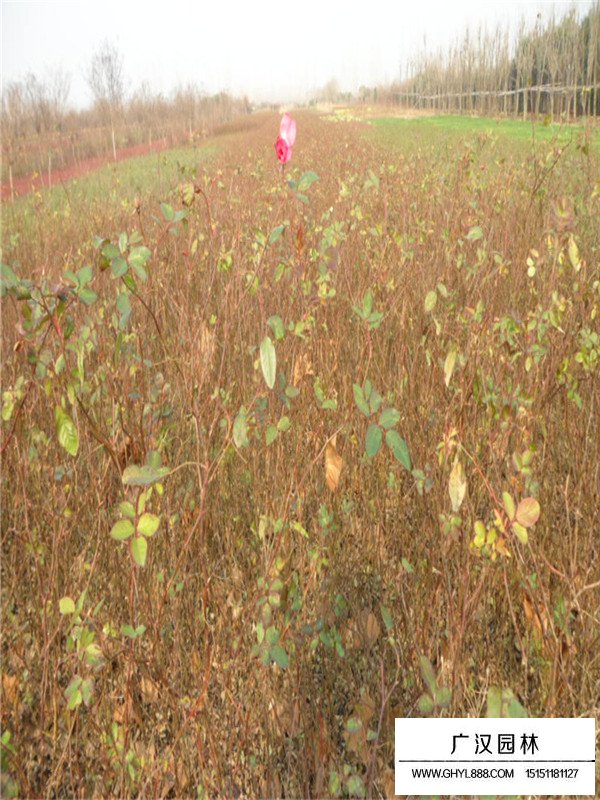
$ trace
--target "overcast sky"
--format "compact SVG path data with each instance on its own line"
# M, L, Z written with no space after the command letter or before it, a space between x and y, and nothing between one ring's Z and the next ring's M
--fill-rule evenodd
M389 0L240 0L73 0L0 0L2 13L2 83L20 79L30 70L41 78L50 68L61 67L71 75L70 103L80 107L91 102L85 76L90 57L105 38L115 43L123 54L128 90L133 91L143 80L165 94L178 85L193 81L209 93L222 90L248 94L252 100L290 101L303 99L314 89L335 78L343 90L356 90L359 86L387 82L398 77L401 64L426 46L429 51L449 43L466 28L505 22L514 26L520 18L532 21L540 11L545 18L553 9L558 14L575 5L582 14L592 5L591 1L569 2L477 1Z

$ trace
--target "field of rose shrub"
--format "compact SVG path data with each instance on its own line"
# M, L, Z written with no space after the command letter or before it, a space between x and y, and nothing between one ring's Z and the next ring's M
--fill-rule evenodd
M597 716L600 684L599 463L600 150L588 132L526 140L461 126L461 131L302 114L287 121L274 150L280 118L264 114L183 157L149 156L144 178L127 183L118 164L101 185L95 175L4 205L2 233L2 795L8 797L393 797L395 716Z

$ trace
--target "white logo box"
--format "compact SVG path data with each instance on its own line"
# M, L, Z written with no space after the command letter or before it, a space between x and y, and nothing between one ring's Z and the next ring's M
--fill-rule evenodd
M395 720L395 795L530 795L595 796L595 720L591 718L451 719L414 718Z

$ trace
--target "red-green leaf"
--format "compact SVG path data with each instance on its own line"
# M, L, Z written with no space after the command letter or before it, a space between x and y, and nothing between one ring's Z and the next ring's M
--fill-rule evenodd
M529 497L522 500L519 504L516 511L516 521L521 525L526 528L533 526L538 521L540 514L540 506L538 501L534 497Z

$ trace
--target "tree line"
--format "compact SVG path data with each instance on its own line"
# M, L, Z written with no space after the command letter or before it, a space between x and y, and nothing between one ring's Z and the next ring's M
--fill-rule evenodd
M517 31L515 42L511 44L511 37L507 28L498 28L491 32L480 28L476 33L468 30L446 50L432 54L424 53L407 64L404 78L384 87L373 89L361 87L359 98L362 102L375 101L405 105L410 107L462 113L498 113L526 117L531 114L549 115L567 120L582 116L600 116L600 2L596 1L583 17L573 8L557 20L554 15L544 22L540 14L533 25L527 26L522 22Z
M87 109L75 110L69 105L71 77L62 70L49 71L42 79L31 73L22 80L9 83L3 87L1 113L3 162L2 179L47 169L50 159L54 168L66 166L94 156L112 156L116 161L118 149L144 143L150 145L165 141L171 144L202 137L241 114L248 114L251 109L248 99L234 97L225 92L208 94L192 83L179 87L168 96L152 91L147 82L128 94L122 54L114 45L105 41L92 56L85 76L90 92L91 104Z

